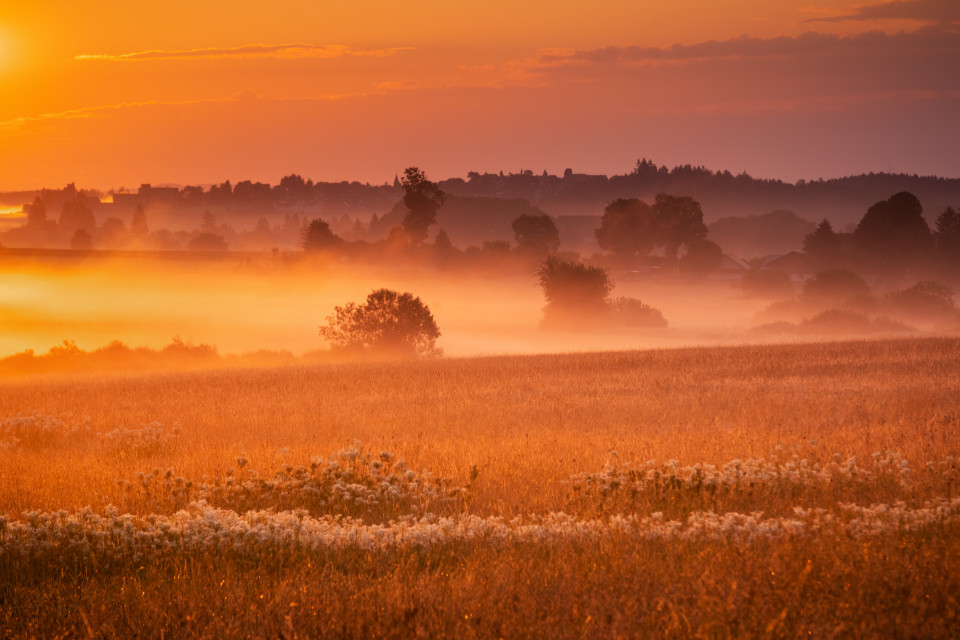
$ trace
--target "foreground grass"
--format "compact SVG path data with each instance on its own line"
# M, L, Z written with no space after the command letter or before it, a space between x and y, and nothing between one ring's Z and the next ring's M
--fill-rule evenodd
M790 540L745 546L728 543L518 545L495 549L480 545L459 545L434 551L375 554L296 554L260 562L228 557L188 557L123 573L73 574L2 587L4 636L216 637L503 637L507 638L712 637L955 637L958 627L958 531L956 527L932 535L890 536L855 544L834 539Z
M960 339L917 340L481 359L56 379L0 382L0 515L0 636L213 637L634 637L957 636L960 510L956 495L960 382Z

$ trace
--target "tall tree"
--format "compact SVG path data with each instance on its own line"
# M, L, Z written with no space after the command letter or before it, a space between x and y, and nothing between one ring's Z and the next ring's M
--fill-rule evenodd
M922 207L916 196L909 192L900 192L883 201L878 202L871 206L859 223L854 233L854 239L860 255L872 267L887 270L910 268L919 264L930 252L933 247L933 238L928 225L922 215Z
M520 251L539 258L556 252L559 248L561 243L558 229L552 218L547 215L534 216L524 213L513 221L512 226Z
M658 194L652 207L660 242L665 249L666 255L671 258L676 258L680 246L689 244L697 240L702 240L706 238L708 231L703 221L703 214L700 203L688 196L674 196L666 194Z
M415 243L422 243L428 235L427 229L436 222L437 212L445 201L445 195L436 184L428 180L424 172L415 166L404 169L404 176L401 180L401 185L404 191L403 201L408 211L403 220L403 228Z
M650 206L637 198L626 199L620 198L609 204L605 209L600 222L600 226L595 233L600 248L611 253L624 263L630 263L646 256L658 244L657 229L653 212Z
M938 217L935 223L936 252L940 263L951 267L960 266L960 213L948 206Z
M816 271L837 267L840 262L840 242L829 220L823 219L816 229L805 237L803 243L803 248L809 262Z
M328 223L318 218L311 221L304 231L302 237L302 246L304 251L308 253L329 250L337 246L342 242L341 238L334 234L330 228Z

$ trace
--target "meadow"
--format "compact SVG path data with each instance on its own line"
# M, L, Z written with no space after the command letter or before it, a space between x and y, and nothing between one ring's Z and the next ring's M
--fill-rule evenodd
M960 456L960 338L911 339L505 356L184 371L29 376L0 379L0 637L333 637L582 638L639 637L956 637L960 632L960 500L957 485Z

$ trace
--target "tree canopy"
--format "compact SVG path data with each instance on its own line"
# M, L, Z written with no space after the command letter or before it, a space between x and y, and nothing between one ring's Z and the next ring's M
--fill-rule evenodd
M445 201L445 195L436 184L428 180L424 172L415 166L406 168L400 182L404 192L403 201L408 211L403 220L403 228L414 242L421 243L427 238L429 227L437 222L437 212Z
M430 310L419 298L408 292L401 293L383 288L370 293L363 304L351 302L342 307L335 307L334 313L326 318L327 324L320 327L319 334L336 349L360 352L368 352L395 357L407 357L436 355L440 353L435 344L440 332Z
M605 208L600 227L596 231L596 238L601 248L612 253L622 261L629 262L645 257L655 248L662 248L667 257L675 259L680 247L706 238L708 231L703 221L701 205L691 197L658 194L653 207L636 198L615 200Z
M829 220L823 219L814 231L805 237L803 243L803 249L811 264L817 269L821 270L836 267L841 261L841 248L839 239Z
M883 268L907 268L914 266L928 255L933 246L933 238L929 227L922 215L922 207L918 199L911 192L899 192L886 200L878 202L871 206L860 221L854 233L854 239L861 256L873 266Z
M658 194L652 207L657 227L659 244L665 248L665 252L668 257L675 258L681 245L689 244L694 241L705 239L708 232L707 228L703 221L703 213L699 202L688 196L674 196L666 194Z
M541 257L554 253L560 248L559 230L551 217L547 215L536 216L524 214L515 219L512 225L519 248L522 252Z
M626 199L620 198L611 203L606 207L602 216L600 226L595 233L600 248L614 254L618 259L628 262L647 255L656 245L658 241L653 211L647 203L635 198Z
M311 221L304 230L302 240L303 250L309 253L328 250L333 248L342 243L342 240L332 232L328 223L318 218Z

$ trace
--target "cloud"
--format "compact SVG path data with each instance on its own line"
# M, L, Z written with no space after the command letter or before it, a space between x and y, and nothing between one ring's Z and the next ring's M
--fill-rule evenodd
M154 101L128 102L116 104L87 107L20 117L0 122L0 130L17 129L29 124L46 121L83 119L99 117L111 112L153 106L182 105L200 104L211 102L223 102L227 100L190 100L186 101Z
M843 15L809 19L804 23L820 22L866 21L889 20L912 20L944 24L955 24L960 23L960 3L956 0L893 0L889 2L859 6L853 13Z
M76 61L131 61L154 60L220 58L296 58L385 57L413 49L410 47L398 47L368 50L356 49L343 45L281 44L252 44L238 47L222 48L202 48L183 50L151 50L119 54L83 54L75 56Z
M246 88L228 97L210 98L187 100L153 100L100 105L19 117L0 122L0 133L15 132L30 124L52 121L91 119L109 116L112 113L154 107L171 107L231 103L249 103L255 101L279 103L301 102L305 103L330 102L353 98L362 98L372 96L381 96L394 91L416 88L414 83L383 83L372 91L295 97L266 97L252 89Z
M665 48L632 46L624 47L613 46L592 50L542 54L537 61L538 66L546 68L568 64L665 63L678 63L702 60L774 57L796 57L821 54L866 54L888 50L892 48L952 51L960 52L960 32L948 28L928 27L914 32L889 35L876 31L847 36L808 32L796 37L784 36L766 39L743 35L733 39L721 41L713 40L687 45L676 44Z

